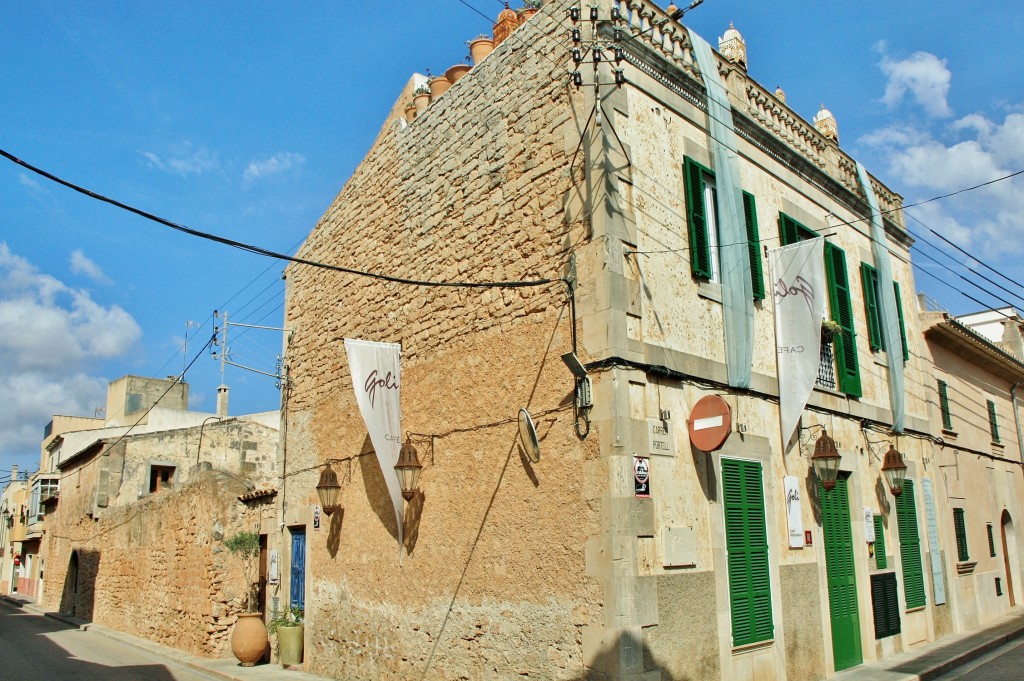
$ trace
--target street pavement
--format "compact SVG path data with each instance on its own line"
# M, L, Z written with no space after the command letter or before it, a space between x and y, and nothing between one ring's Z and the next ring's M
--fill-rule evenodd
M70 627L64 623L0 601L0 677L7 681L47 681L61 679L71 679L87 681L209 681L215 677L155 658L140 650L92 632Z

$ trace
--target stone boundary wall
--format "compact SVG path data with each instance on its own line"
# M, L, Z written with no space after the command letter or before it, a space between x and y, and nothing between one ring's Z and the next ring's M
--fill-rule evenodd
M229 636L240 607L244 587L239 562L224 549L218 537L258 526L258 518L236 498L248 490L242 482L212 470L177 489L148 497L131 505L113 509L97 520L73 512L75 504L64 504L66 496L73 496L74 484L68 485L52 521L43 606L204 657L230 656ZM79 573L77 600L73 595L69 570L72 552L76 553ZM88 477L84 477L81 489L91 489ZM264 532L272 528L265 520Z

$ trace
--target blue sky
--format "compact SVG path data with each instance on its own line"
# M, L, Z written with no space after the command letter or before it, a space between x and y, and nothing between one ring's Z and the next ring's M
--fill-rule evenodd
M0 3L0 148L56 175L183 225L278 251L292 252L330 203L370 145L402 86L413 72L442 72L467 54L466 41L489 28L502 3L496 0L414 2L216 2L136 3L95 1ZM227 310L233 321L272 326L282 324L284 264L184 235L77 194L0 159L0 387L9 405L0 415L0 483L13 463L35 469L43 430L52 414L92 415L104 402L106 382L125 374L164 376L182 372L186 323L191 320L189 356L209 338L213 310ZM775 3L707 0L684 21L714 45L732 20L747 41L750 74L770 89L781 85L792 108L809 120L823 104L836 114L842 147L911 204L1024 169L1024 56L1015 46L1024 32L1024 14L1018 3L890 2L828 3L781 0ZM1016 281L1022 280L1024 180L1020 177L907 211L910 230L927 237L933 228ZM232 414L275 409L279 398L272 378L228 367ZM272 373L282 340L277 332L231 330L233 360ZM193 409L214 411L219 365L206 353L188 371ZM921 271L916 286L957 314L980 307ZM968 286L921 256L919 264L963 290ZM995 307L1005 303L975 290L971 295Z

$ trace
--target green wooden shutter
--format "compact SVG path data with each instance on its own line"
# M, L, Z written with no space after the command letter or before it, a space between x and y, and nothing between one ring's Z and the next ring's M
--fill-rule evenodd
M740 646L773 639L774 635L771 604L768 548L761 466L759 462L722 459L722 475L732 630L733 646Z
M846 477L840 477L832 490L826 492L819 481L819 493L826 560L826 584L828 590L834 661L836 671L862 663L857 585L854 563L855 545L853 540L849 509L848 481Z
M991 400L987 401L988 412L992 442L999 443L1000 441L996 410L996 404Z
M887 564L886 547L885 542L883 517L880 515L874 515L873 519L875 534L875 560L877 569L887 569Z
M869 334L869 348L874 352L884 349L884 341L878 303L878 282L877 271L871 265L861 262L861 277L865 309Z
M691 269L694 276L703 279L710 279L712 275L711 255L707 219L707 207L704 200L704 174L711 174L710 170L686 156L684 166L685 186L687 205L687 214L690 248Z
M896 578L895 573L887 573L871 575L871 590L874 615L875 638L880 639L900 633L901 629L899 610Z
M780 241L782 245L789 245L797 243L800 239L799 228L799 223L783 213L780 213L779 220Z
M948 394L948 384L944 381L938 380L939 403L944 430L952 431L952 425Z
M914 495L914 484L912 480L905 480L901 494L896 500L897 520L906 605L909 610L926 605L926 594L923 576L922 561Z
M987 532L990 555L990 557L995 557L996 553L993 532L993 525L989 522L987 525Z
M901 338L901 342L904 362L909 361L910 356L905 325L899 286L897 282L893 282L895 300Z
M832 319L840 324L842 330L835 345L840 389L847 394L859 397L862 393L857 354L856 340L848 274L844 250L826 242L825 247L826 272L828 283Z
M966 534L965 521L965 512L963 508L953 508L954 522L954 526L956 538L958 555L958 560L962 562L969 560L969 554Z
M757 221L755 197L751 194L743 191L743 204L747 238L748 242L748 253L753 293L753 299L762 301L765 297L765 290L761 252L761 246Z

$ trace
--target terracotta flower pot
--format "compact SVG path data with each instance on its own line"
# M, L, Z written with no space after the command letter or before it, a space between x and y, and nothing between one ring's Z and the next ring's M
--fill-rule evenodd
M413 97L415 109L417 114L423 113L427 108L430 102L430 94L418 94Z
M520 25L521 25L530 19L534 15L539 11L537 8L524 8L520 13L518 19Z
M449 68L445 73L445 77L453 84L454 84L469 72L471 67L466 64L457 64Z
M412 123L415 118L417 114L417 110L414 103L406 106L404 111L406 119L408 123Z
M284 626L278 627L276 631L278 639L280 661L282 666L297 665L302 664L303 651L304 627L301 625L288 627Z
M231 635L231 644L232 652L243 666L252 666L263 657L269 644L268 634L260 613L247 613L240 614Z
M452 83L445 76L433 77L429 82L429 85L431 93L431 100L435 100L443 94L450 88Z
M470 42L470 49L472 60L474 65L478 64L488 55L494 50L494 41L489 38L477 38Z

